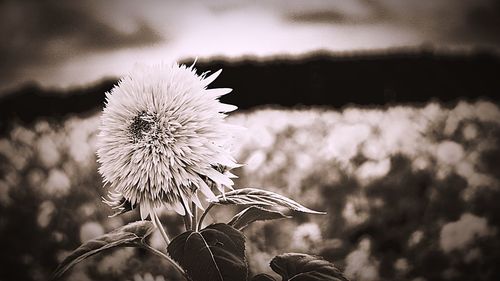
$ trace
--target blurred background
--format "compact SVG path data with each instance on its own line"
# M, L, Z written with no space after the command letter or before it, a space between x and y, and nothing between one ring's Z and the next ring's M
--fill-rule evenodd
M0 2L0 201L0 280L47 280L59 262L79 244L140 217L135 211L110 219L112 212L100 199L107 193L97 172L95 138L105 94L137 63L153 64L173 60L191 65L195 59L198 72L224 70L211 87L231 87L235 91L221 100L241 108L229 116L227 121L249 129L237 137L233 147L234 157L245 166L237 169L236 187L258 187L284 194L311 208L329 212L326 216L298 215L294 219L256 223L245 230L251 275L262 272L273 274L268 265L273 256L285 252L303 252L322 256L336 265L354 280L499 280L500 276L500 172L500 78L500 0L433 1L427 0L243 1L21 1L5 0ZM161 259L141 250L126 247L85 260L65 275L65 280L181 280ZM165 211L161 216L172 236L181 232L182 222L175 214ZM207 221L226 221L239 210L218 208ZM155 247L163 247L158 232L149 241Z

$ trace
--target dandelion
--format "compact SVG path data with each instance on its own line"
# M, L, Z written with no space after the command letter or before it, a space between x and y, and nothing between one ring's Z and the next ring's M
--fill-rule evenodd
M217 98L229 93L231 88L207 89L208 85L220 75L220 70L209 76L197 75L194 68L173 63L153 66L143 66L137 67L106 95L106 102L101 119L100 131L98 135L98 160L100 164L99 171L103 176L105 185L109 185L111 189L108 199L103 201L116 209L139 207L142 220L150 216L154 219L156 209L164 206L175 211L181 215L191 214L191 202L204 209L198 196L199 192L209 199L216 199L211 188L216 187L223 193L226 188L232 189L232 174L228 171L238 165L228 151L228 141L238 127L225 123L226 113L235 110L236 106L221 103Z

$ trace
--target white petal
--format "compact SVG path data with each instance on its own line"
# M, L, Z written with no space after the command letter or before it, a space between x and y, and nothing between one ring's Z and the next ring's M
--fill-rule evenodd
M207 89L206 92L210 97L214 98L218 98L222 96L230 93L234 89L228 88L217 88L213 89Z
M232 173L228 171L224 173L224 174L230 178L238 178L238 176L237 176Z
M234 183L230 178L226 176L214 169L210 169L210 170L205 171L206 176L207 176L212 180L217 183L228 186L232 186Z
M200 200L197 194L197 192L194 192L191 198L191 199L195 204L196 206L202 210L206 210L205 209Z
M181 195L182 204L184 209L188 211L187 212L191 218L193 214L192 214L190 206L191 205L189 201L187 199L185 195Z
M178 201L176 201L170 204L170 205L173 210L180 215L183 216L185 215L185 210L181 203Z
M218 107L218 111L223 112L231 112L237 109L238 109L238 107L234 105L227 104L221 103Z
M211 83L221 74L222 70L223 69L221 69L217 71L204 79L203 81L205 85L209 85Z
M149 215L151 211L151 207L147 201L142 201L140 205L140 212L141 220L146 220Z
M215 201L217 200L216 197L213 192L212 192L210 188L204 181L200 179L198 183L199 190L200 190L207 199Z

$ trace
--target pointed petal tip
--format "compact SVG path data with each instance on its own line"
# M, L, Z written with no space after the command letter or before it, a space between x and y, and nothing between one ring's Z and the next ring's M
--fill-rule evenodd
M197 192L194 192L191 198L192 202L194 202L196 206L202 210L206 210L205 209L203 206L203 205L200 200L197 194Z
M182 204L178 201L175 202L170 204L170 207L178 214L182 216L184 216L186 214L185 211L184 206L183 208Z
M227 113L232 112L238 109L238 107L234 105L221 103L220 107L220 111L223 112Z
M143 220L147 219L147 218L150 214L150 208L145 204L141 204L139 208L140 210L140 214L141 220Z
M182 195L181 195L181 200L182 200L181 204L182 204L184 210L188 212L187 213L191 218L193 215L191 211L190 205L191 205L187 197L186 199L186 196Z
M209 76L205 78L204 77L204 81L203 79L205 85L209 85L210 84L221 74L222 70L223 69L220 69Z
M193 62L189 68L192 70L194 69L195 65L196 64L198 60L198 56L196 56Z
M198 187L199 189L202 193L207 199L207 201L211 202L211 200L217 200L217 198L208 185L201 179L200 179Z

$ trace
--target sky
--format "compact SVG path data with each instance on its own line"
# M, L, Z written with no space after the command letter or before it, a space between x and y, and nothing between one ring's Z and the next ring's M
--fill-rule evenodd
M197 57L201 60L207 60L216 56L236 60L243 57L266 59L276 56L290 56L306 54L316 51L351 52L427 46L468 50L475 47L485 47L497 50L500 43L500 1L492 0L419 0L312 0L308 1L290 0L153 1L95 0L70 1L40 0L3 0L0 4L0 93L29 81L34 81L46 87L59 87L82 86L106 77L116 77L126 73L137 63L149 64Z

